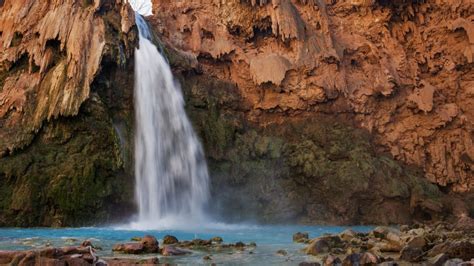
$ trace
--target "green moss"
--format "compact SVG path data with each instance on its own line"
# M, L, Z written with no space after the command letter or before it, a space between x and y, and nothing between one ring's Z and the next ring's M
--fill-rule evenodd
M114 207L118 210L126 208L129 204L132 193L125 175L121 174L123 170L122 162L117 151L117 138L100 102L96 100L90 100L81 110L81 114L74 119L62 119L46 124L32 144L25 150L0 159L0 175L5 182L0 183L0 209L3 214L3 223L11 226L78 225L89 225L99 221L106 222L115 214Z

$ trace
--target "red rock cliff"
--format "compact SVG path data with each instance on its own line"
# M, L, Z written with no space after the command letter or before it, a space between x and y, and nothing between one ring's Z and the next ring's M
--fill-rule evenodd
M243 99L250 107L245 115L248 120L263 125L319 114L344 114L374 135L380 150L390 152L397 160L423 168L425 177L432 182L453 191L471 191L474 185L474 7L470 0L442 1L404 1L270 0L218 0L196 0L184 1L154 0L154 27L168 45L192 54L200 63L204 75L236 84Z

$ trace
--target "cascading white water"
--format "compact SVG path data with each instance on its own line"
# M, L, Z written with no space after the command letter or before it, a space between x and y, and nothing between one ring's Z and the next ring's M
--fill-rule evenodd
M168 227L179 226L203 221L204 208L209 196L208 181L208 172L202 148L185 113L183 96L179 85L174 79L169 66L154 44L150 40L152 35L146 21L137 12L136 20L139 30L139 47L135 52L135 110L136 120L135 153L135 170L136 180L135 191L139 207L138 220L132 226L136 228L149 229Z

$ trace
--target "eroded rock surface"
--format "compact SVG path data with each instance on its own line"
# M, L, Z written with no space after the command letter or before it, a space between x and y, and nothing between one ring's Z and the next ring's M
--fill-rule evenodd
M129 212L132 207L130 185L134 178L126 171L130 161L130 146L126 143L131 133L133 114L133 74L132 56L136 38L133 14L129 7L118 1L62 1L6 0L0 4L0 199L0 225L21 226L57 226L90 224L100 221L104 222Z
M153 26L170 46L190 53L200 62L203 75L234 84L247 108L244 119L261 125L286 122L296 117L313 116L318 113L333 114L345 114L360 127L367 129L374 137L380 151L388 152L399 161L422 168L426 179L449 190L462 192L471 191L474 184L473 164L474 156L473 131L474 112L473 103L473 55L474 51L473 22L474 7L470 1L447 1L440 3L417 1L298 1L294 0L242 1L235 0L213 1L194 0L183 2L154 0Z

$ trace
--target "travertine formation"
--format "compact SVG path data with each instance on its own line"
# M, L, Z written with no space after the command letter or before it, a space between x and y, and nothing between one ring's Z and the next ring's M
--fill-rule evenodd
M133 208L130 184L134 180L130 173L130 146L125 141L131 133L133 114L133 70L132 58L136 38L133 11L119 1L106 0L86 1L65 1L6 0L0 2L0 226L57 226L90 224L115 219Z
M473 161L474 157L474 139L473 135L474 107L474 5L468 0L448 1L328 1L265 0L257 1L221 0L217 1L205 0L177 1L154 0L155 15L152 19L155 28L170 46L191 53L202 66L202 74L236 84L244 102L249 106L245 119L262 125L287 121L297 117L312 116L317 113L344 114L374 135L381 151L391 153L397 160L423 168L427 179L452 191L470 191L474 185Z
M72 116L78 114L80 106L89 96L92 82L100 70L100 65L104 55L118 53L119 48L123 54L130 51L127 40L120 43L125 47L120 47L107 35L112 23L119 23L118 28L127 34L132 26L130 18L133 14L126 5L115 6L114 1L54 1L14 0L6 1L0 9L0 64L0 124L3 128L0 132L0 155L28 145L44 122L60 116ZM102 15L114 8L124 14L121 21L113 21ZM131 56L122 54L116 57Z

